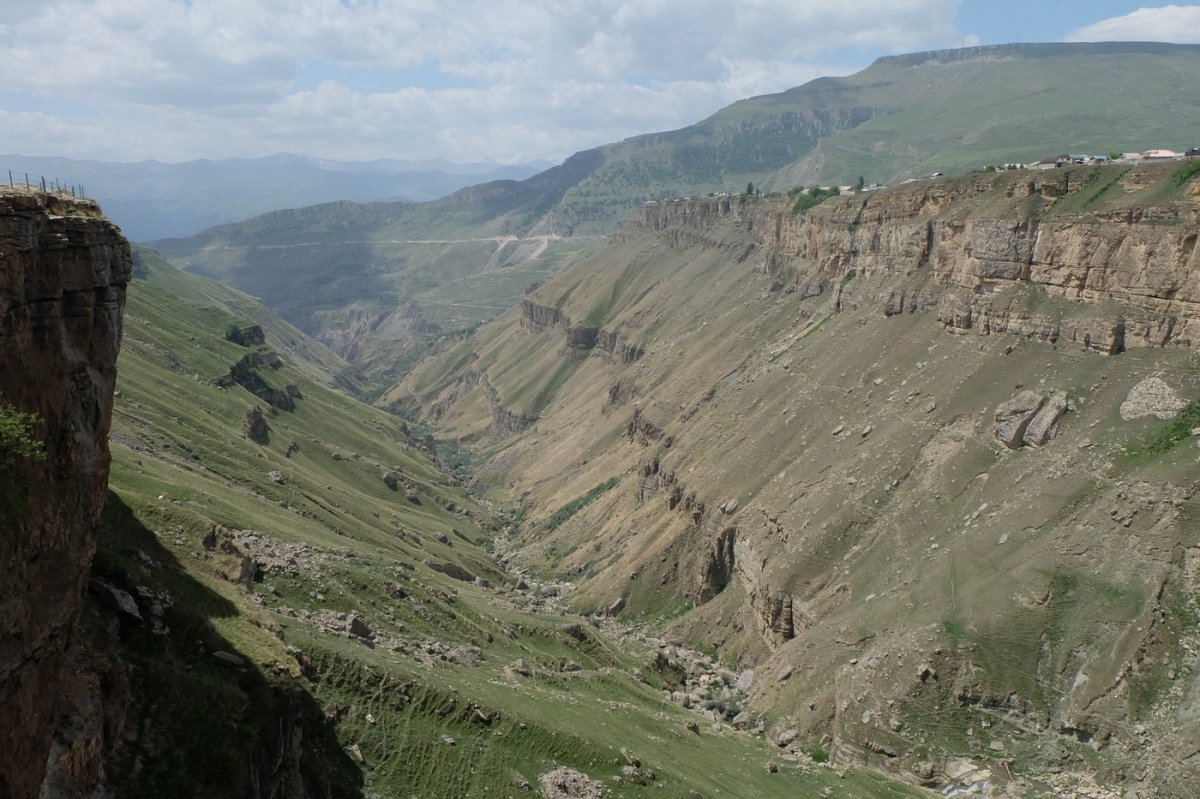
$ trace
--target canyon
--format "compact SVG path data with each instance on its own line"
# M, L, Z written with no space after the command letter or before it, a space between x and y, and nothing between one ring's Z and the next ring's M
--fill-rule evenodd
M480 478L517 497L529 516L519 558L574 580L573 607L660 619L670 633L702 643L756 676L748 707L768 715L767 733L789 749L824 742L837 762L869 764L932 786L1002 785L1012 796L1068 788L1083 796L1108 796L1106 783L1141 795L1178 796L1200 760L1194 630L1197 548L1196 351L1200 321L1199 188L1187 164L978 174L831 198L802 214L791 211L789 198L720 197L644 204L611 245L530 292L521 306L425 363L379 400L387 407L421 413L478 453ZM1137 396L1158 390L1174 410L1128 412ZM603 335L629 348L582 347ZM519 426L495 425L498 413L527 420Z

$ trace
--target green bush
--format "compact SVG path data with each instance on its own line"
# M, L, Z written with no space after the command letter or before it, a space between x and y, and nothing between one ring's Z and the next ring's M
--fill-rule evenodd
M8 472L21 459L44 460L45 454L42 442L34 438L33 429L38 420L37 414L19 412L6 402L0 400L0 472Z
M1200 159L1196 159L1182 166L1172 174L1172 181L1175 186L1181 186L1195 176L1200 173Z
M789 193L794 197L793 212L800 213L814 207L830 197L839 195L841 190L836 186L825 189L817 187L795 190Z
M21 459L44 460L45 454L43 443L34 437L33 428L39 419L36 414L19 412L8 403L0 400L0 524L7 530L16 515L24 513L28 499L22 488L9 474Z

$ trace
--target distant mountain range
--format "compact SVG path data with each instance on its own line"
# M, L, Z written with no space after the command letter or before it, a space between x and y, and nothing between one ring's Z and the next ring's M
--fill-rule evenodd
M526 178L552 165L548 162L503 166L492 163L458 164L444 160L410 161L395 159L346 162L289 154L250 159L202 160L179 163L151 161L124 163L0 154L0 178L10 169L18 183L28 174L33 183L43 177L70 185L82 185L88 196L100 201L107 215L120 225L129 238L137 241L190 235L210 226L237 221L265 212L338 200L366 201L426 201L436 199L463 187L483 181Z
M524 180L497 180L466 188L430 204L343 203L272 214L154 245L178 264L258 296L291 321L347 357L396 364L413 351L406 345L395 352L391 331L401 319L414 320L412 299L425 307L428 319L450 330L489 318L517 301L535 275L567 265L582 249L564 249L563 243L612 234L628 220L640 201L745 189L748 183L769 191L819 183L892 182L937 172L962 173L991 164L1035 161L1058 154L1194 147L1200 124L1200 46L1147 43L1084 43L988 46L881 58L864 71L845 78L822 78L785 92L739 101L689 128L640 136L577 153L562 163ZM471 295L481 274L513 278L483 297ZM546 250L535 238L553 236L557 246Z

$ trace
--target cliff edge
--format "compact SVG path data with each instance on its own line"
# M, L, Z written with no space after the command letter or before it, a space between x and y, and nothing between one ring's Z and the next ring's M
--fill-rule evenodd
M107 443L126 288L133 265L128 242L92 201L52 195L11 193L0 197L0 400L23 413L37 414L31 435L45 446L45 459L20 459L1 479L9 481L17 500L6 509L0 541L0 615L0 796L21 799L38 795L57 711L59 674L81 602L95 546L95 528L105 497L110 457Z

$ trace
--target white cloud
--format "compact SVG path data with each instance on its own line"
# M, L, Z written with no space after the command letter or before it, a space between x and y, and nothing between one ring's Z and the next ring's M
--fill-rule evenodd
M955 43L958 0L547 0L34 0L6 0L0 12L0 54L7 96L0 150L165 160L266 154L283 150L328 157L446 157L459 160L561 157L580 148L640 133L686 125L741 97L785 89L821 74L844 74L864 65L870 51L896 52ZM409 85L434 75L433 83Z
M1128 14L1103 20L1072 31L1065 36L1065 41L1154 41L1176 43L1200 43L1200 5L1168 5L1160 7L1141 8Z

